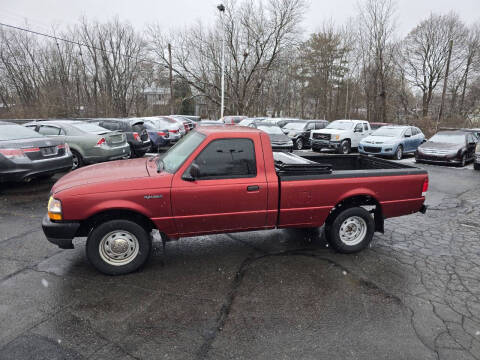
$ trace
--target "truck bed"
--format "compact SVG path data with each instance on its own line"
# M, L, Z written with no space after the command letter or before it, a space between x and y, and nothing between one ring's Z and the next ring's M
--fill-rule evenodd
M274 157L277 174L281 181L302 180L329 178L339 178L360 177L426 174L426 171L409 165L398 163L374 157L357 154L351 155L333 155L325 154L300 156L290 153L274 153Z

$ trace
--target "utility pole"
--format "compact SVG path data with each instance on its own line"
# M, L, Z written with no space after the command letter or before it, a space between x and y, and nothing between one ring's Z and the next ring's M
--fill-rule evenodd
M173 81L172 64L171 45L172 44L168 43L169 63L169 72L170 92L170 113L173 114L175 113L174 102L174 98Z
M450 40L449 47L447 62L445 76L442 95L440 108L436 126L436 131L438 131L439 125L440 122L443 114L444 104L446 93L448 80L450 64L452 52L453 44L453 40Z
M224 114L224 79L225 57L225 37L224 22L224 18L225 6L222 4L218 4L217 8L220 12L221 19L222 33L222 49L221 70L221 105L220 118L223 118Z

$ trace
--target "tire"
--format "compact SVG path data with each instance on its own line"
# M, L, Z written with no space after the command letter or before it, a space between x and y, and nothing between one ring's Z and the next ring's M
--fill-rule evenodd
M130 143L130 158L133 159L131 158L136 158L137 156L137 155L133 146Z
M80 153L75 150L71 149L72 155L72 170L78 169L79 168L84 165L84 162L82 157Z
M340 145L339 150L338 150L340 154L349 154L351 152L351 148L350 143L348 140L343 140Z
M401 160L403 156L403 149L402 145L399 145L397 148L397 149L394 155L394 159L397 160Z
M297 150L301 150L305 147L304 146L302 138L300 138L295 141L295 149Z
M476 163L474 163L474 170L480 170L480 164Z
M87 239L86 250L87 257L90 263L99 271L108 275L120 275L130 273L137 270L145 264L149 257L152 246L150 237L146 230L137 223L127 220L110 220L99 225L91 232ZM120 240L119 244L111 242ZM118 247L116 253L114 246Z
M464 167L466 164L466 154L463 154L462 157L461 161L458 166L460 167Z
M367 247L371 241L375 230L375 224L372 216L366 209L359 207L353 207L344 210L338 214L330 225L326 227L326 236L329 243L335 250L341 253L355 253L360 251ZM346 229L347 225L352 227L350 229ZM350 234L353 230L354 234Z

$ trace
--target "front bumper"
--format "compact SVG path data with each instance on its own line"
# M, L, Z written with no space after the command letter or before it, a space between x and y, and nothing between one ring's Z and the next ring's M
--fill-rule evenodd
M453 155L430 155L422 154L416 151L415 156L415 160L421 162L435 164L435 163L444 164L461 164L462 160L458 156L457 154Z
M74 247L72 241L76 234L80 226L80 222L52 222L48 216L49 215L45 215L42 221L42 228L45 235L48 241L54 244L63 249L73 249Z
M367 155L382 156L392 156L394 155L398 145L371 146L369 144L368 146L364 145L359 145L358 150L359 153Z
M72 166L72 155L63 155L65 156L50 159L22 162L10 162L6 169L0 171L0 182L8 182L10 181L15 182L53 174L70 170Z
M322 140L310 138L310 144L312 148L317 148L321 149L322 148L326 148L338 150L340 147L341 142L340 141Z

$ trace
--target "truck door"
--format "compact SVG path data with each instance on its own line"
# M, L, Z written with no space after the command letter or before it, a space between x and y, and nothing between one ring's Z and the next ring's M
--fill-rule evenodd
M359 144L361 140L365 137L364 134L366 134L362 123L358 123L354 128L354 131L352 135L352 140L351 147L355 147L354 148L358 147Z
M172 186L172 208L178 233L183 236L198 233L228 232L249 229L257 229L265 226L267 211L267 186L262 149L259 136L256 148L253 139L247 138L232 138L212 140L195 158L182 174L176 174ZM192 167L196 170L191 171Z

